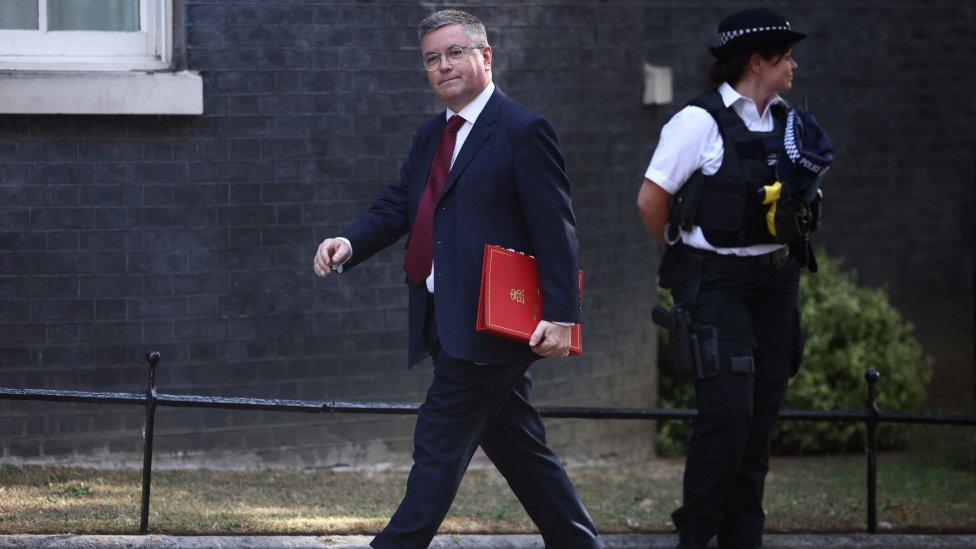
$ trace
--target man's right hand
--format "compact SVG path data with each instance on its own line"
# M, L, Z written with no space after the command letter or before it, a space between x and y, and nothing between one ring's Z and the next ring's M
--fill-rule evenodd
M349 245L342 239L332 238L327 238L320 244L313 260L313 268L316 275L322 277L326 277L336 268L340 266L351 257L352 252Z

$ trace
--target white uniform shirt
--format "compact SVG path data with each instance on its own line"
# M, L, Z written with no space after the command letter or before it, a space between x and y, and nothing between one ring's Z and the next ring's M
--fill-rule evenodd
M679 111L662 129L660 139L644 177L655 183L673 196L696 170L700 169L704 175L715 175L721 166L724 152L723 141L716 121L706 110L695 106L688 106ZM774 121L771 109L772 104L787 103L778 95L772 96L761 116L755 103L751 99L740 94L727 82L717 88L724 104L734 110L751 132L766 132L774 130ZM771 252L785 246L781 244L765 244L743 247L722 248L713 246L707 241L700 226L693 226L690 231L681 231L681 238L686 245L727 255L754 256Z

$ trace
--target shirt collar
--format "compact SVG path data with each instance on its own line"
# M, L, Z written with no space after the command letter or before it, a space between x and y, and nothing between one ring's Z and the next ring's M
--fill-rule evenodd
M483 91L474 99L457 112L452 111L449 107L446 110L446 118L449 120L452 116L456 114L460 116L467 122L473 125L483 110L489 100L495 89L493 82L489 82Z
M719 86L718 91L726 107L730 107L738 101L743 101L755 104L752 100L742 95L733 88L728 82L724 82ZM766 112L762 113L762 118L764 118L772 105L779 104L788 105L786 101L779 95L775 94L766 105Z

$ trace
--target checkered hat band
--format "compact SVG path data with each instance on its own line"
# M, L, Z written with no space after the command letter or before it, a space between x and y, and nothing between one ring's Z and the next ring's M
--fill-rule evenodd
M800 158L800 153L797 146L794 133L796 110L790 110L787 118L784 139L784 145L785 151L789 159L795 164Z
M790 30L790 25L787 21L786 24L781 26L767 26L743 29L738 29L719 33L718 38L719 44L723 46L735 38L752 33L780 30Z

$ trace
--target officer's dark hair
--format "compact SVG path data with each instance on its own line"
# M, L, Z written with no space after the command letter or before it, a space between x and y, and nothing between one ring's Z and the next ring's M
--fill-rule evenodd
M757 54L765 60L776 62L791 50L793 43L777 45L738 54L725 60L716 60L710 69L708 75L710 88L714 88L726 82L733 86L744 77L752 55Z

